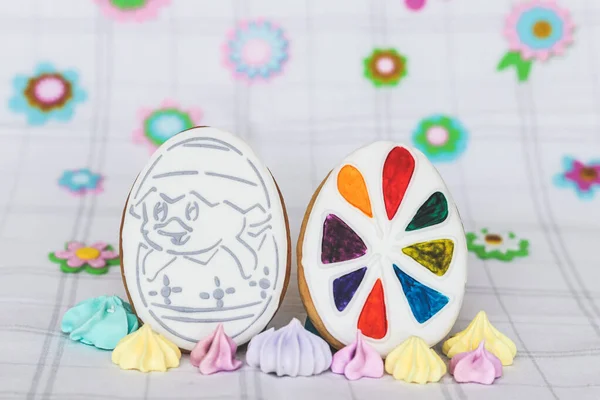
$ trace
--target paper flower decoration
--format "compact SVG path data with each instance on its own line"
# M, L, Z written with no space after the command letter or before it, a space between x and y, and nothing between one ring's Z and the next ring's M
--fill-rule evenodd
M49 254L50 261L59 264L62 271L68 273L75 273L84 270L89 273L98 275L107 273L110 266L119 265L120 261L118 253L114 251L112 247L102 242L98 242L90 246L86 246L82 243L73 241L66 243L65 250L59 250Z
M502 261L511 261L516 257L524 257L528 255L529 241L518 237L512 232L492 232L485 228L476 233L472 232L466 233L468 250L474 253L481 259L496 259Z
M502 376L502 363L496 356L485 349L485 342L483 339L475 350L469 352L459 353L452 358L449 369L457 382L464 383L470 382L490 385L498 378Z
M64 314L61 325L62 332L69 334L70 339L102 349L112 350L122 338L138 329L138 321L129 304L116 296L102 296L82 301L70 309Z
M412 336L406 340L391 352L387 357L385 361L385 370L397 380L402 380L409 383L415 383L424 384L430 382L438 382L447 372L446 364L434 350L430 348L424 340L418 337Z
M407 74L407 59L394 49L374 49L372 53L364 59L364 74L376 87L389 86L396 86Z
M426 155L431 162L449 162L455 160L466 150L468 138L468 133L464 126L456 119L449 116L441 115L433 115L420 121L413 133L413 144Z
M119 341L112 353L112 362L118 365L121 369L128 370L134 369L143 372L149 372L153 371L164 372L171 368L176 368L180 365L181 352L179 348L159 333L154 332L148 324L144 324L139 330L128 335Z
M129 22L127 21L141 22L156 18L157 15L160 8L170 4L171 0L95 0L103 13L107 16L120 22Z
M89 193L99 193L103 191L103 189L101 185L103 181L102 175L91 172L88 168L82 168L84 169L70 170L66 170L58 180L59 186L66 188L71 193L75 195L83 195Z
M51 119L63 122L69 121L74 114L76 105L86 100L87 96L86 92L78 86L78 74L72 70L58 71L51 63L40 63L36 68L32 76L18 75L13 79L14 96L9 101L9 107L13 112L25 114L27 121L30 125L42 125Z
M417 11L421 9L425 6L426 2L426 0L405 0L405 4L407 8L413 11Z
M289 58L289 42L283 30L272 22L261 20L241 22L237 27L228 34L224 49L224 62L236 78L252 82L260 80L267 80L281 73Z
M555 0L533 0L515 6L507 18L504 33L509 42L510 49L501 60L498 66L498 70L503 70L509 67L515 67L519 81L526 81L529 77L533 61L546 61L552 56L563 54L567 46L573 42L574 25L567 10L559 7Z
M180 106L174 100L164 100L157 109L143 108L139 111L140 121L140 125L133 133L133 142L147 145L151 151L153 151L174 135L198 125L202 116L201 110L197 108L189 108L185 109Z
M363 377L376 378L383 376L384 370L384 364L378 352L365 342L364 338L360 330L357 330L356 340L352 343L346 346L334 354L331 369L333 373L342 374L349 380L356 380Z
M223 326L220 322L216 329L211 335L197 343L190 355L190 359L193 366L198 367L201 374L208 375L223 371L233 371L239 369L243 363L235 358L237 346L233 340L225 334Z
M554 177L554 183L559 187L564 187L573 188L578 196L582 199L589 200L593 198L595 191L600 190L600 159L591 161L587 164L570 157L565 157L563 161L564 171L558 174Z
M274 373L278 376L310 376L319 374L328 369L332 361L331 351L328 344L321 338L305 330L300 322L294 318L288 325L276 331L272 328L254 337L249 343L246 358L247 363L251 366L260 369L265 373Z
M496 329L490 322L485 312L480 311L466 329L456 334L443 343L442 349L443 353L450 358L460 353L468 352L476 349L482 341L485 341L485 348L499 359L503 365L511 365L517 352L514 342Z

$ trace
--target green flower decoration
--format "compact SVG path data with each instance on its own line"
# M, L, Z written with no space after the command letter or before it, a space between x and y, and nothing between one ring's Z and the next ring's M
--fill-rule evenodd
M482 229L477 233L473 232L467 233L466 237L468 250L476 254L481 259L496 259L502 261L511 261L516 257L526 257L529 253L529 241L518 237L512 232L503 233L491 232L487 229Z
M394 49L374 49L370 56L364 59L364 74L376 87L389 86L396 86L407 74L407 59Z
M135 130L133 136L134 142L139 143L146 144L152 152L172 137L179 133L195 126L200 120L203 112L197 108L188 108L184 109L172 100L166 100L157 108L152 109L144 108L140 110L141 119L139 128Z
M467 146L468 134L465 128L457 119L444 115L435 115L422 119L413 133L413 139L414 145L426 155L431 162L449 162L458 158L465 150Z
M50 261L58 264L63 272L68 273L76 273L84 270L91 274L99 275L107 273L110 266L120 265L120 261L118 253L114 251L112 247L103 242L98 242L86 247L83 243L73 241L66 243L65 250L59 250L49 254Z

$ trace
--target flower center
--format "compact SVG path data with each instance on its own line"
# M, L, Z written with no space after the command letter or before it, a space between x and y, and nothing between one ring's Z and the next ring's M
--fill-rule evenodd
M55 76L48 76L44 77L38 81L34 88L34 93L36 98L45 103L53 103L60 99L64 96L66 92L66 88L64 83L59 77Z
M76 249L75 255L79 258L83 260L89 260L96 259L100 256L100 252L98 249L89 247L85 247L77 250Z
M383 74L384 75L388 75L392 73L395 69L395 64L394 60L390 57L386 56L383 56L376 60L376 67L379 73Z
M86 174L80 173L76 173L78 174L73 175L71 179L72 183L82 185L80 184L84 184L88 183L89 179L89 178Z
M141 8L145 6L148 0L110 0L110 2L113 6L122 10L128 10Z
M552 33L552 25L547 21L543 21L543 20L535 23L533 27L533 33L537 38L544 39L549 37Z
M500 235L496 234L486 234L484 239L486 243L496 245L500 244L503 242L503 238Z
M598 173L595 168L589 167L585 167L580 170L580 175L581 179L589 182L597 179L599 174Z
M260 39L249 39L245 44L242 51L242 56L246 64L253 66L261 66L267 63L271 56L271 48L269 44L265 41Z
M445 127L439 126L435 126L428 129L426 133L426 136L429 143L435 146L441 146L447 143L449 136L448 132Z

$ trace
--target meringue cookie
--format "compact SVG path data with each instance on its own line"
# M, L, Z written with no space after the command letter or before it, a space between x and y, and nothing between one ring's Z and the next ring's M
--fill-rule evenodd
M200 373L207 375L222 371L233 371L239 369L243 363L235 358L237 346L233 340L225 334L223 326L220 322L215 331L209 336L198 342L191 352L190 357L192 365L199 368Z
M112 362L118 365L123 370L135 369L142 372L157 371L164 372L168 369L178 367L181 357L181 353L178 347L160 334L153 332L149 325L145 324L137 331L128 335L119 341L112 353Z
M247 363L253 367L259 368L266 373L275 373L279 376L309 376L318 374L328 369L332 361L332 355L328 344L322 339L304 329L300 321L294 318L288 325L276 331L272 328L254 337L249 343L246 358Z
M387 357L385 361L385 370L397 380L403 380L410 383L413 382L423 384L430 382L438 382L445 374L447 370L446 365L440 357L434 350L430 348L424 340L418 337L412 336L406 340L392 351Z
M355 341L341 349L333 355L333 360L331 366L332 372L338 374L344 374L348 380L355 380L363 377L376 378L383 376L384 370L384 365L380 355L369 344L364 341L362 333L358 330Z
M458 354L451 359L449 370L457 382L464 383L469 382L485 384L489 385L493 383L495 379L502 376L502 363L497 357L485 349L485 342L483 339L476 350Z
M64 314L61 325L62 332L69 334L70 339L102 349L112 350L122 338L138 329L138 321L129 304L116 296L102 296L82 301L71 308Z
M488 317L484 311L480 311L466 329L449 338L442 346L443 353L450 358L454 357L457 354L471 351L477 348L482 340L485 340L485 348L496 356L501 361L504 366L512 364L517 352L516 346L513 341L498 331L489 321Z

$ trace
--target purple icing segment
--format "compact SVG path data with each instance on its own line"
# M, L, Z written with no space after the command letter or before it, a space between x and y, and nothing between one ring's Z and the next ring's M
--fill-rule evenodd
M340 218L333 214L329 214L325 219L323 227L323 234L321 260L323 264L328 264L346 261L358 258L366 254L367 247L361 238L344 222Z
M333 294L336 307L340 312L344 310L353 297L361 283L365 275L367 267L362 268L341 276L333 281Z

